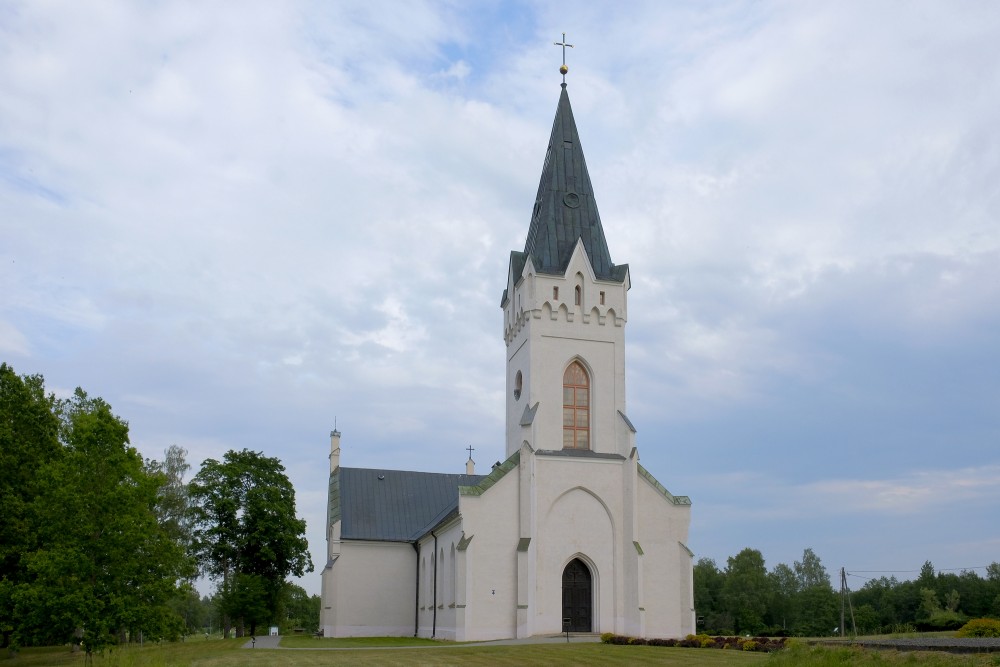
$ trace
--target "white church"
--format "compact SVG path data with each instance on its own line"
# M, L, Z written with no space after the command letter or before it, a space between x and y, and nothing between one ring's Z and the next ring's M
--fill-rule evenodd
M687 546L691 503L688 497L673 495L639 462L635 428L626 414L625 337L629 265L612 263L567 92L563 83L523 252L511 252L506 286L501 301L506 359L506 459L485 475L475 475L471 456L464 475L343 467L339 431L332 432L327 530L328 558L322 573L321 628L325 636L418 636L460 641L518 638L564 632L613 633L647 637L680 637L695 632L691 552Z

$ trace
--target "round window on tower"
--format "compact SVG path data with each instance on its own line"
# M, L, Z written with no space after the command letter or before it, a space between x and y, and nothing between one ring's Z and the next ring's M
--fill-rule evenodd
M522 375L521 371L518 371L515 378L513 395L516 401L520 398L522 391Z

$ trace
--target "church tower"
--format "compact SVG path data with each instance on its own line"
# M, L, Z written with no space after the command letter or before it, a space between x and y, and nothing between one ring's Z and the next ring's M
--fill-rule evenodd
M632 427L625 414L624 331L627 318L628 264L616 265L612 262L565 83L563 85L548 144L524 250L510 255L507 285L502 297L507 363L506 450L508 457L526 443L534 449L629 456Z

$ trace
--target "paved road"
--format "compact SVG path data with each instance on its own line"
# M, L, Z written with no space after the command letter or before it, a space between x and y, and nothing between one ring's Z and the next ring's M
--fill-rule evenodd
M263 635L246 642L243 646L243 648L263 648L274 649L279 648L280 636L276 635Z

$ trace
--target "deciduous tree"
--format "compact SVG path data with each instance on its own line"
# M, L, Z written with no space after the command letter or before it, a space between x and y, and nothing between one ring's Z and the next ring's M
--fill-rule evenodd
M763 557L760 551L754 549L746 548L736 555L728 559L724 586L722 592L723 604L734 620L736 632L755 634L764 629L764 618L771 596L771 591Z
M36 640L66 641L75 633L89 651L101 648L128 630L155 635L168 634L177 622L166 604L175 591L184 555L178 545L161 529L154 511L161 479L149 474L139 453L129 445L128 424L112 413L110 405L77 389L72 399L58 403L56 413L61 419L62 454L43 466L38 473L38 492L31 505L32 519L37 530L38 546L22 558L31 578L17 586L13 596L22 629Z
M37 549L37 528L31 516L31 504L38 491L40 469L48 463L57 460L62 453L58 438L59 423L54 413L54 398L46 395L42 376L19 376L4 362L0 367L0 632L2 636L1 648L6 648L18 623L15 616L13 595L16 587L28 581L29 576L23 556Z
M285 579L291 575L301 576L312 569L305 536L305 521L296 517L294 490L280 461L256 451L228 451L221 462L213 459L207 459L189 487L194 514L194 548L205 573L219 582L223 610L250 623L252 633L260 617L260 604L272 618L278 608ZM230 624L224 620L226 633Z

